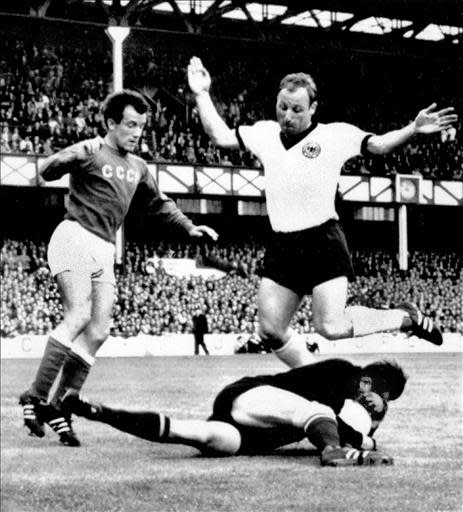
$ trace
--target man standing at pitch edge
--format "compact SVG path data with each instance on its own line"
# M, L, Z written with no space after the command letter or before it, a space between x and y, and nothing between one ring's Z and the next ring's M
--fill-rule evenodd
M194 344L195 342L194 351L194 355L199 355L199 349L201 348L206 355L209 355L209 351L205 343L204 338L205 334L207 334L209 330L207 318L203 311L199 307L193 317L193 324Z
M33 436L44 437L44 422L58 434L62 443L71 446L80 445L68 418L61 413L57 404L68 388L81 389L95 360L95 354L108 337L113 306L115 286L114 263L116 231L122 224L136 191L148 212L161 216L165 222L195 237L206 235L215 240L218 233L206 226L196 226L176 207L175 203L160 191L144 160L132 154L137 146L147 119L148 104L140 94L127 90L109 95L105 101L103 111L107 132L104 139L99 138L83 141L69 147L46 159L41 169L41 176L46 181L56 180L69 172L70 178L66 217L55 229L48 246L48 262L52 273L56 278L64 312L64 319L50 334L42 359L32 386L20 396L25 425ZM54 395L48 404L49 392L61 369L61 376Z
M312 362L312 356L307 350L303 339L294 335L289 326L305 294L312 294L312 311L314 328L320 335L332 340L372 334L378 332L401 329L437 345L442 344L442 334L429 317L425 317L415 304L403 303L395 309L380 310L359 306L346 307L348 282L353 276L352 264L344 234L335 209L335 196L343 164L346 160L361 153L386 154L407 143L416 135L435 133L449 128L458 119L451 108L436 110L435 103L421 111L408 126L380 135L367 133L352 125L340 122L325 124L315 122L313 118L317 108L317 87L311 76L304 73L289 74L282 79L276 101L276 121L267 120L258 122L252 126L239 126L235 129L229 128L217 112L209 94L212 79L199 58L193 56L188 67L189 85L194 95L204 129L216 145L224 148L249 150L257 156L264 167L267 208L273 232L267 248L258 296L259 335L289 367L297 367Z

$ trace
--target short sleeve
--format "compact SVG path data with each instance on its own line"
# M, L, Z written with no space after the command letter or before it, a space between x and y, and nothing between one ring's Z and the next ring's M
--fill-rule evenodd
M248 149L258 157L260 157L262 150L271 143L274 136L279 129L278 124L272 121L260 121L251 126L239 126L237 129L237 136L241 149ZM276 126L277 130L274 130Z
M356 126L346 123L336 123L336 132L337 144L339 144L338 149L343 152L346 159L362 154L365 154L368 140L373 134L369 132L366 132Z

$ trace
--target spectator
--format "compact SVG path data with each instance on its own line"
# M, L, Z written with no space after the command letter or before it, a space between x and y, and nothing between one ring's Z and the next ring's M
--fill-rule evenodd
M0 84L0 123L7 123L10 140L1 142L4 150L18 151L19 142L11 139L39 136L41 145L35 145L40 151L57 150L76 141L91 137L104 129L99 111L102 99L106 96L111 74L110 57L100 45L98 34L90 51L69 43L72 39L79 40L82 28L69 26L66 43L50 39L43 30L40 39L34 40L25 32L19 39L14 29L2 35L3 54L1 64L2 80ZM126 47L126 77L141 82L148 75L154 102L153 115L146 128L146 144L154 160L188 164L259 167L257 160L246 151L220 152L208 142L200 126L197 112L190 102L185 87L184 67L192 50L191 45L160 36L156 40L156 53L151 50L153 44L145 44L142 34L133 29L133 37ZM265 99L274 95L276 85L272 77L282 75L280 62L284 62L286 67L299 67L300 56L295 53L291 58L285 48L262 66L260 50L248 45L244 51L237 45L233 58L223 58L224 48L218 43L208 57L217 77L215 92L228 125L251 124L257 119L265 117ZM360 60L358 71L354 60L348 63L350 76L358 76L357 86L363 102L358 102L355 94L342 96L343 106L337 98L333 104L342 116L341 120L371 127L378 132L385 132L407 122L406 108L384 110L384 105L415 103L415 95L397 100L392 90L405 94L403 87L383 87L393 79L387 61L364 58ZM426 179L463 179L463 149L460 123L455 132L451 131L428 148L416 143L391 158L356 158L346 164L343 172L349 174L394 176L397 172L419 173ZM444 81L430 68L420 82L420 97L443 97L461 111L462 103L458 81ZM325 62L311 57L310 67L315 69L317 76L330 75L334 65L341 73L347 65L335 54ZM414 64L395 61L394 66L399 69L400 85L416 78ZM368 92L381 88L386 97L381 103ZM166 94L159 88L159 83L171 84ZM333 113L325 111L324 115L328 121ZM50 146L44 143L50 136Z
M257 313L255 302L258 280L255 273L263 256L262 246L256 243L218 245L215 249L218 256L245 261L252 273L248 280L232 274L218 281L208 281L201 278L178 279L159 269L153 274L145 274L145 262L153 253L171 251L175 257L195 257L195 247L187 244L136 244L132 242L126 246L126 274L117 276L118 286L113 318L112 335L130 337L141 333L159 335L169 332L193 333L192 317L197 305L206 310L210 333L242 333L253 334ZM356 280L349 285L349 303L379 308L386 307L405 301L416 302L426 315L435 310L435 318L445 332L463 332L463 310L461 300L463 285L463 260L460 254L415 251L410 254L410 270L402 273L394 256L386 251L353 251ZM22 334L46 334L62 320L62 310L57 290L46 263L46 244L23 241L5 240L1 248L1 336L12 337ZM293 321L293 328L300 333L311 333L311 301L308 297L303 303Z

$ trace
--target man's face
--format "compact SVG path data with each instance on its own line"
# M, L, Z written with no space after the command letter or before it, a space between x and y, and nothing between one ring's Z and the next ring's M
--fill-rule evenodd
M118 123L111 119L108 119L108 136L113 145L123 152L133 152L137 146L147 119L146 113L142 114L138 113L130 104L124 108L122 120Z
M276 114L277 120L283 133L289 135L296 135L307 129L311 124L311 120L317 106L317 102L310 104L308 92L304 87L299 87L291 91L285 88L280 91L277 97L276 110Z
M386 391L379 393L373 390L371 377L362 377L359 384L359 389L358 394L356 400L370 413L382 413L387 406L387 402L389 398L389 392Z

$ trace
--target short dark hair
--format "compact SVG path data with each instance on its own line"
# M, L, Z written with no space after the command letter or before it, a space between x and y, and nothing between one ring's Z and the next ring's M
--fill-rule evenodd
M127 106L132 106L138 114L143 114L147 112L149 108L149 106L144 97L139 93L133 90L125 89L111 94L105 99L102 110L105 124L107 124L108 119L111 119L119 124L123 117L123 112Z
M317 100L318 91L317 86L311 75L304 73L301 72L297 73L292 73L285 76L280 82L280 90L286 88L292 91L297 88L301 87L306 89L309 97L310 103L312 103Z
M408 377L398 363L394 361L383 360L375 362L364 367L361 374L371 377L373 382L372 386L372 390L380 393L385 391L389 392L389 400L395 400L402 395Z

